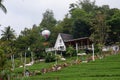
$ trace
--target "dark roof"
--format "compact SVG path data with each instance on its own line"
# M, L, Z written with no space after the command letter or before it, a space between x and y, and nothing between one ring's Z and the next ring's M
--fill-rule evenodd
M78 38L74 39L72 35L63 33L58 33L60 34L62 38L65 43L73 42L77 42L89 40L92 44L92 41L88 38L90 37L86 37Z
M89 39L88 37L83 37L81 38L73 39L65 41L65 42L69 42L76 41Z
M69 40L73 39L73 36L69 34L60 33L61 36L64 42L68 41Z

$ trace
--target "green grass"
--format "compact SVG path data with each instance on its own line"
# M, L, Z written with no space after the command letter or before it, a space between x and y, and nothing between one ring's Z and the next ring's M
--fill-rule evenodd
M120 54L116 55L114 55L106 57L103 59L99 59L93 62L86 63L82 63L77 65L70 66L62 69L62 70L54 72L50 72L45 74L38 75L29 77L30 78L24 78L24 80L120 80ZM47 63L48 64L43 63L38 63L40 64L36 64L28 68L31 70L38 70L44 67L47 67L53 65L53 63L49 63L51 64Z

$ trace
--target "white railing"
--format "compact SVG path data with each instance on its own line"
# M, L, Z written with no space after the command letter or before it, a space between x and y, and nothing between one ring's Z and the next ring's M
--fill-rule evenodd
M55 51L57 49L53 48L46 48L45 51L48 52Z

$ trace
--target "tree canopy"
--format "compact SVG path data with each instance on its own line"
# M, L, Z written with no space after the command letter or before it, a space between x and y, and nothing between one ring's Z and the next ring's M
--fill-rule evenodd
M96 44L106 45L110 45L115 44L120 42L120 9L116 8L110 8L109 5L104 5L100 6L96 5L95 1L87 0L79 0L75 3L71 3L69 7L69 11L61 21L57 21L54 16L54 14L52 10L48 9L43 13L43 17L41 21L37 27L37 25L33 25L32 28L26 28L22 31L18 37L15 36L15 32L10 26L6 27L5 28L2 32L0 42L0 49L2 53L0 55L4 54L10 56L14 52L15 56L18 56L28 51L27 50L30 46L31 51L36 55L34 56L38 59L39 58L45 57L45 48L49 47L53 47L55 43L58 33L65 33L70 34L74 36L74 38L87 37L88 37ZM46 29L50 30L51 34L47 41L41 34L41 32ZM4 0L1 0L0 3L0 7L6 14L6 8L3 6L2 1ZM11 46L12 44L12 48Z

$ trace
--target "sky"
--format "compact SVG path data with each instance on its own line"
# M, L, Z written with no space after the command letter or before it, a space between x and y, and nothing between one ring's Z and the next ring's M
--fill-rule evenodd
M7 9L7 14L4 14L2 10L0 10L0 31L4 29L4 27L6 27L11 26L15 31L17 35L19 35L22 29L23 31L25 27L27 28L31 28L34 24L39 25L42 19L43 15L44 12L48 9L53 10L54 16L57 20L62 20L64 18L65 14L67 14L69 10L69 4L74 3L79 0L4 0L3 4L4 4ZM110 6L110 8L119 8L120 10L120 0L96 0L96 4L100 6L102 5L106 5L106 4ZM1 31L0 33L1 35Z

